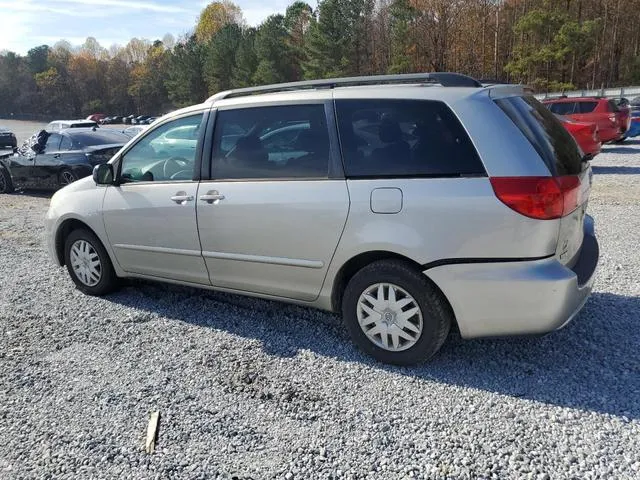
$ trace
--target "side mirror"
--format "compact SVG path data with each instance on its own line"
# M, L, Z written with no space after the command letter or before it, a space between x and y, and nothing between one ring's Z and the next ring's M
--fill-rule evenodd
M99 164L94 167L93 172L93 179L96 185L109 185L113 184L114 180L114 176L113 167L111 164Z

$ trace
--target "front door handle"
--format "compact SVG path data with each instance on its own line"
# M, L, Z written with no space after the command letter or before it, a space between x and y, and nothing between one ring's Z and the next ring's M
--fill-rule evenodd
M208 203L208 204L212 204L220 200L224 200L225 196L221 194L217 191L216 190L212 190L201 196L200 195L199 199Z
M56 159L61 157L61 154L55 154L54 153L53 158L57 158Z
M190 195L187 195L186 192L181 191L176 193L177 194L173 196L172 195L171 200L178 204L183 205L194 200L194 197Z

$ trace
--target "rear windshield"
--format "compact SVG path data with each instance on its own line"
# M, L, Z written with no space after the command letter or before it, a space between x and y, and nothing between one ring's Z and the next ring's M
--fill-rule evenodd
M68 131L67 133L76 145L81 147L90 146L116 144L124 144L129 141L130 137L118 131L105 129L100 129L100 131L92 132L94 131L87 132L73 131L75 132Z
M581 114L590 113L594 111L597 106L597 102L585 101L579 101L577 102L565 102L547 103L546 106L554 113L560 115L564 115Z
M582 172L582 155L572 137L556 117L552 113L533 97L527 96L525 97L513 97L495 100L497 104L522 132L544 161L553 175L575 175Z

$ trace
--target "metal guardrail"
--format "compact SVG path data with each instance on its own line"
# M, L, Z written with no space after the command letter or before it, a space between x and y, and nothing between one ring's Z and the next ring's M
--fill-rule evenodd
M581 90L566 92L552 92L534 95L538 100L563 96L572 98L597 96L609 98L614 98L625 97L630 99L637 96L640 96L640 86L632 86L626 87L601 89Z

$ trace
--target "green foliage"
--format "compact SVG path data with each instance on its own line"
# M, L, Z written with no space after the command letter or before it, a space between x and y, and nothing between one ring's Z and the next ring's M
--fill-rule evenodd
M27 54L26 62L32 74L36 74L42 72L46 70L48 66L48 58L50 50L49 46L45 45L42 45L37 47L30 49Z
M204 78L210 94L229 89L232 87L233 72L235 68L235 55L241 41L242 35L240 26L236 24L227 24L218 31L213 37L206 48L206 55L204 67Z
M233 70L233 85L239 88L248 87L254 85L254 78L258 65L258 59L255 46L257 31L253 28L248 28L243 32L238 49L236 53L235 62L235 67Z
M411 24L415 17L416 12L408 0L395 0L391 5L391 64L389 68L389 73L397 74L402 73L408 73L412 71L411 53L415 47L410 30Z
M346 13L348 0L324 0L318 6L318 18L311 21L306 46L307 61L303 65L304 75L306 79L334 77L342 75L347 73L349 64L348 56L349 38L347 32L353 27Z
M195 36L191 35L184 43L179 43L174 47L172 55L169 56L167 64L167 77L164 83L167 90L168 97L171 102L178 107L182 107L197 103L204 101L207 96L207 86L204 80L203 71L203 66L205 54L205 47L197 42Z
M292 63L292 51L288 41L289 37L285 24L285 17L281 15L272 15L265 20L260 26L257 31L255 45L258 66L253 80L255 84L274 83L295 80L294 69Z

